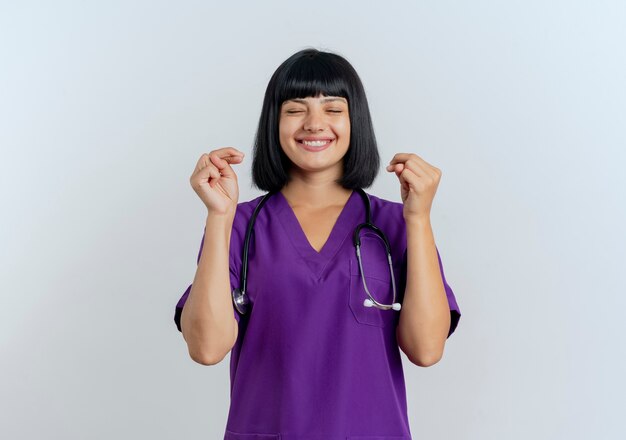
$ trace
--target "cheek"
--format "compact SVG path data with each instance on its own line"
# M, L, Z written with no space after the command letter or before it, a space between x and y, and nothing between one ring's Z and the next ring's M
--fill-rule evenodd
M337 133L345 137L349 137L350 135L350 124L349 120L345 120L336 125L336 129Z
M285 133L286 131L284 126L280 126L282 127L279 127L279 137L281 140L285 138L286 133Z
M279 125L279 142L281 146L284 150L288 149L292 139L294 135L294 130L292 126L288 122L286 123L281 122Z
M348 115L345 115L339 122L343 130L350 132L350 120Z
M279 136L282 138L286 138L291 137L291 136L294 131L294 127L287 121L281 120L279 123Z

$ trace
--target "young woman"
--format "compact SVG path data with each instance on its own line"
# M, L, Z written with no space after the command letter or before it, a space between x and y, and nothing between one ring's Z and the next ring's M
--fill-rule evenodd
M237 177L231 165L243 163L244 153L229 146L202 155L189 181L208 209L195 278L176 305L175 321L194 360L205 365L217 364L230 352L231 403L224 439L229 440L279 440L411 439L400 348L414 365L431 366L441 358L446 340L459 323L460 311L453 292L446 280L428 217L442 171L412 153L396 153L385 170L396 175L400 185L402 203L389 201L364 192L362 188L371 186L379 170L380 160L364 89L355 69L340 55L307 48L291 56L278 67L267 87L256 137L252 167L254 185L267 193L250 201L238 202ZM243 249L250 224L247 252Z

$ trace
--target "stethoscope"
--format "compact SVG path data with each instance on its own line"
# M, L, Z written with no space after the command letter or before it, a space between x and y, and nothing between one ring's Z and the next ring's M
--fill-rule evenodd
M354 231L353 240L359 265L363 285L368 296L364 301L363 305L366 307L376 307L382 310L388 310L392 309L398 311L401 309L401 304L396 302L396 288L392 262L391 251L389 243L383 232L371 222L370 201L368 195L360 188L355 190L360 194L364 201L366 208L366 222L358 225ZM362 228L370 229L384 242L391 276L393 291L393 300L392 304L382 304L372 297L366 284L363 271L360 248L361 243L359 233ZM273 191L264 196L255 209L247 228L243 252L243 264L240 277L240 282L241 288L237 288L233 289L232 294L234 305L238 312L243 315L247 313L249 301L246 292L247 283L248 250L250 238L253 229L257 214L268 199L278 191Z

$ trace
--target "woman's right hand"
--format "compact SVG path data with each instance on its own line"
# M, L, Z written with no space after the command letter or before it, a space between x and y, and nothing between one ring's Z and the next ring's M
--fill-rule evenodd
M237 206L239 193L238 189L237 176L230 164L239 163L243 161L244 153L232 147L224 147L202 155L198 161L195 169L190 178L190 182L192 187L207 207L209 213L220 214L230 214L234 215Z

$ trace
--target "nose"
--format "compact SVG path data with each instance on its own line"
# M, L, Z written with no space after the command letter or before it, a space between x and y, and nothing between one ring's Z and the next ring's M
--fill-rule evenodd
M318 131L324 129L324 124L323 111L312 108L308 114L304 123L304 129L308 131Z

